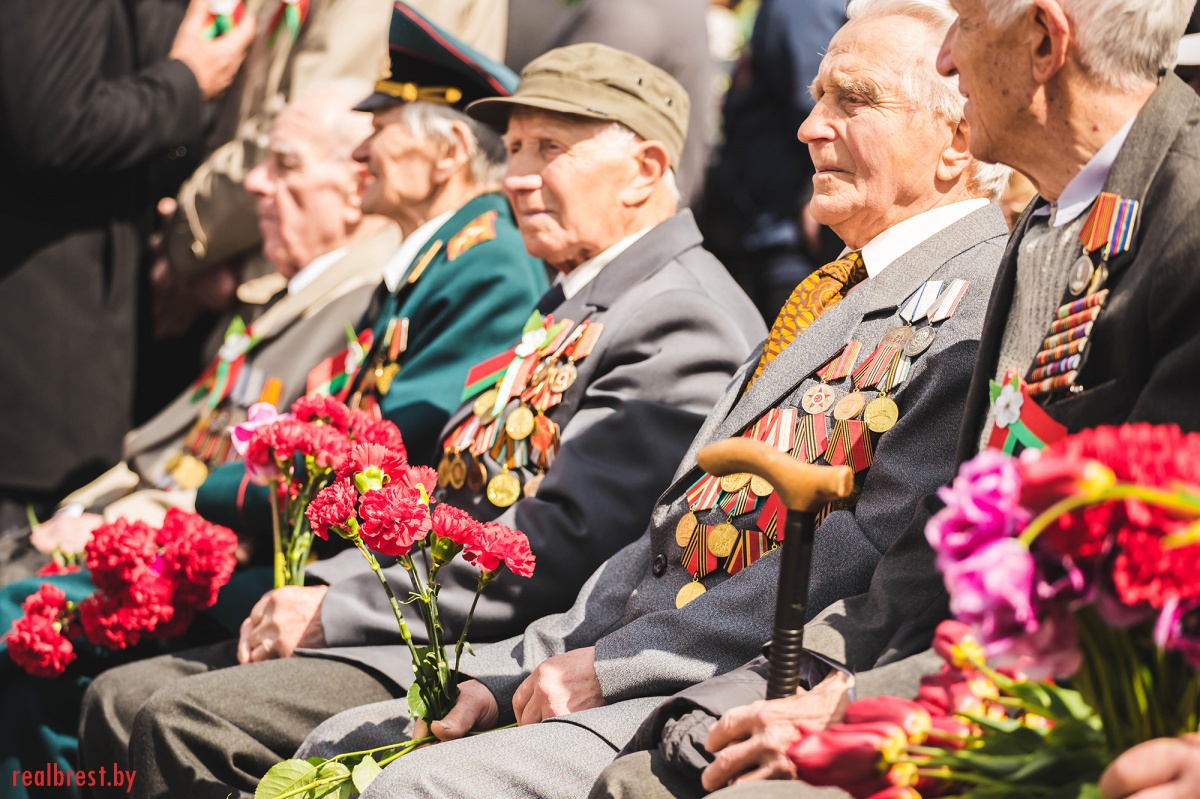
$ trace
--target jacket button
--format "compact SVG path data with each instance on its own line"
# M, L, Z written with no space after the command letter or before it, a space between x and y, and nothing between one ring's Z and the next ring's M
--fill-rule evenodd
M657 577L662 576L665 572L667 568L667 558L665 554L660 553L654 558L652 570L654 575Z

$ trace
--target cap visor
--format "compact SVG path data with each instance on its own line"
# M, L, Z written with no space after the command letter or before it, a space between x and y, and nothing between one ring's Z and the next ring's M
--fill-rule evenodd
M402 103L403 101L398 98L379 92L374 92L352 108L352 110L362 112L372 112L387 107Z
M477 100L466 106L466 113L472 118L500 131L506 130L509 116L515 108L526 108L556 112L600 120L614 120L615 118L601 111L591 109L574 102L544 97L518 94L511 97L494 97Z

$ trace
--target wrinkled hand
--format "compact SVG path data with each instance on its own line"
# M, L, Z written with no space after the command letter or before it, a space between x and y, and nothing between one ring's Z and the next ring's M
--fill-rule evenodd
M1194 799L1200 795L1200 734L1191 734L1180 738L1155 739L1133 747L1118 757L1105 771L1100 782L1100 789L1108 799Z
M209 100L224 92L235 78L255 34L256 21L253 14L245 13L240 23L227 33L210 41L203 38L208 7L207 0L191 0L178 30L168 57L182 62L191 70L205 99Z
M50 518L34 527L29 542L38 551L44 554L53 554L56 550L66 554L80 554L84 552L87 543L91 541L93 531L105 523L102 515L87 513L76 516L63 513Z
M707 791L714 791L731 784L768 779L796 779L795 767L787 756L788 748L800 737L797 726L823 728L841 716L847 706L851 677L834 669L815 689L790 697L774 700L762 700L735 709L724 715L710 731L705 748L718 756L702 773L702 784Z
M239 663L246 663L293 656L296 648L323 648L325 643L319 610L321 602L327 590L327 586L287 586L269 591L254 606L249 617L242 623L238 647Z
M537 723L545 719L600 706L605 704L594 666L595 648L589 647L570 651L544 660L518 688L513 699L513 708L518 725Z
M496 726L499 718L498 705L492 693L481 683L473 680L459 684L459 696L455 705L444 719L432 723L432 734L440 741L449 741L464 737L468 732L487 730ZM413 735L414 739L428 737L431 732L430 728L423 719L417 719Z

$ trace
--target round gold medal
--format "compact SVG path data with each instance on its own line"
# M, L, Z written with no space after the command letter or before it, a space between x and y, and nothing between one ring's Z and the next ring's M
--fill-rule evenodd
M719 482L722 490L728 493L735 493L745 487L751 481L751 474L742 472L744 473L733 473L721 477Z
M576 382L578 375L577 369L573 363L569 361L556 368L554 373L550 380L550 386L553 391L560 394L564 393Z
M680 547L687 547L698 525L698 520L694 512L689 512L683 516L677 524L676 531L676 540Z
M184 455L171 473L179 487L186 489L198 488L207 478L209 471L205 463L191 455Z
M467 474L466 464L460 455L456 453L450 468L450 486L454 489L461 489L464 485Z
M726 557L732 552L740 534L736 527L727 521L711 529L708 536L708 547L710 552L717 557Z
M451 478L452 462L449 452L445 452L437 467L438 479L438 488L446 488L450 483Z
M899 413L898 407L893 400L885 396L879 396L866 405L864 413L864 418L870 430L877 433L883 433L892 428L898 419Z
M676 601L676 606L679 610L707 591L699 581L694 581L686 584L681 588L677 594Z
M913 333L913 327L905 325L893 329L886 334L880 342L880 346L887 346L901 348L906 344Z
M535 496L544 478L544 473L538 473L527 480L523 488L523 493L526 498L531 498Z
M801 400L801 406L805 412L814 415L823 414L832 407L836 399L836 393L826 384L822 383L813 386L806 390Z
M510 437L515 440L523 440L531 435L535 428L535 418L531 410L526 405L520 405L509 414L505 423L505 430Z
M510 472L504 471L491 479L487 484L487 498L495 507L506 508L514 504L520 496L521 486L518 478Z
M863 411L865 404L865 400L863 396L860 392L855 391L841 398L835 406L833 411L833 415L835 419L844 421L856 418Z
M774 490L773 486L764 478L754 475L751 479L750 483L751 491L755 496L760 497L769 496Z
M485 465L480 461L475 461L467 468L466 475L466 484L469 490L476 493L481 492L484 488L487 482L487 471Z
M554 370L553 361L548 358L541 361L535 369L530 378L530 386L537 387L553 376Z
M494 405L498 396L498 391L495 389L490 389L475 400L473 406L473 411L475 416L483 419L491 418L496 415L494 412Z

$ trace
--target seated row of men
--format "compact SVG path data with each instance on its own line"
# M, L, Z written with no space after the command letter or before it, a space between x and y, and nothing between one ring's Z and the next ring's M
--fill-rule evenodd
M194 442L269 387L282 403L316 385L347 385L351 398L399 423L413 461L437 464L450 502L526 532L540 565L531 581L502 580L480 599L458 706L431 730L441 741L386 768L366 796L586 796L696 795L742 779L788 776L779 725L829 717L857 671L890 681L919 669L946 600L922 532L938 486L983 445L1012 446L1009 416L992 413L988 384L1016 382L1029 412L1039 407L1065 431L1136 419L1198 427L1186 387L1198 357L1187 269L1198 245L1185 223L1196 203L1199 99L1165 70L1192 3L1135 12L1146 47L1115 44L1068 0L1033 0L1003 17L980 0L854 0L812 87L818 106L798 131L817 168L811 212L845 241L847 251L800 284L765 338L755 310L703 244L688 211L678 211L671 173L686 136L688 97L671 77L634 57L593 44L550 51L515 77L445 36L398 2L391 30L392 75L357 107L372 112L375 130L360 147L340 88L300 101L274 123L271 160L246 181L258 198L265 242L289 281L254 328L253 349L230 345L221 357L240 371L205 408L181 397L174 422L131 458L143 483L179 489L222 459ZM272 590L254 608L235 641L127 665L99 676L86 695L80 727L83 767L114 762L136 773L135 796L246 796L275 761L393 744L414 732L404 696L412 675L385 598L356 552L314 563L311 587ZM779 443L797 459L854 469L853 500L821 512L809 590L804 692L713 723L724 712L764 694L757 654L769 636L778 567L765 495L705 476L694 457L704 444L743 435ZM580 331L571 357L524 343L566 378L551 382L553 443L519 463L505 447L479 449L471 432L492 418L497 355L517 342L534 306ZM237 464L220 467L199 489L197 508L252 535L264 507ZM349 305L366 302L370 263L377 274L396 233L362 220L365 212L391 217L405 236L359 329L373 332L362 359L340 356ZM1138 227L1124 252L1079 238L1102 191L1139 203ZM1042 195L1018 222L1012 243L995 202L1008 172L1008 163L1029 175ZM443 626L457 636L475 586L473 571L450 568L440 602ZM1057 353L1061 306L1096 308ZM496 418L502 438L509 418L529 408L514 396ZM300 367L290 335L312 347ZM1117 46L1129 63L1097 58ZM156 448L157 474L138 461ZM538 258L558 274L547 288ZM464 738L515 720L517 727Z

